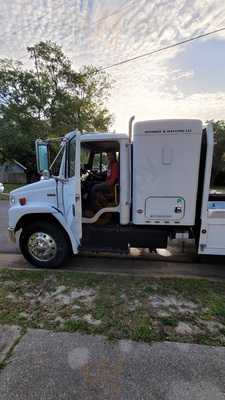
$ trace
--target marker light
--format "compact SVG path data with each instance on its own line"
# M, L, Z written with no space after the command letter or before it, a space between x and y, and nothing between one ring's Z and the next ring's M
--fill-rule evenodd
M21 197L20 199L19 197L19 202L21 206L25 205L27 200L26 201L26 197Z

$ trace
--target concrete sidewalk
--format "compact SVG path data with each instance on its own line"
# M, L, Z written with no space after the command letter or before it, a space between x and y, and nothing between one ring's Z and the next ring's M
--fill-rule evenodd
M56 333L43 330L28 330L27 334L20 338L18 328L0 328L0 350L6 356L5 348L12 347L5 366L0 372L0 400L7 400L99 400L165 400L225 400L225 348L164 342L151 345L123 340L111 343L101 336L82 335L78 333ZM12 349L14 341L19 343Z

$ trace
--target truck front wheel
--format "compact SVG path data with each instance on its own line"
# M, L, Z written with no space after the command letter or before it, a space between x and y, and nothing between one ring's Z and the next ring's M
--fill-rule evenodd
M64 232L60 227L53 223L43 222L38 222L27 226L23 228L21 233L19 242L21 251L24 257L33 265L37 267L44 268L56 268L60 266L66 259L69 253L69 245L68 240Z

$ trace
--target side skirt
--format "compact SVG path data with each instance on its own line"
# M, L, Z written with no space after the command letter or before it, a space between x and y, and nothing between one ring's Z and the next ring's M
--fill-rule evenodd
M155 249L158 248L166 248L169 230L151 227L128 225L130 226L112 225L99 226L97 225L83 224L82 229L83 227L82 249L88 250L107 251L128 251L129 247L135 247Z

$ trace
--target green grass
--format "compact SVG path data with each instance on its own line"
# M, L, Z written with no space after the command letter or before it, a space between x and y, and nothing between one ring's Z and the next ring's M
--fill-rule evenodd
M225 309L224 298L222 299L219 298L219 299L211 304L211 313L216 316L223 320L225 320Z
M17 324L26 329L30 327L73 332L77 331L92 334L102 334L111 339L129 339L148 342L167 340L208 344L225 346L225 282L215 282L197 279L152 279L132 277L102 276L91 274L70 272L66 273L38 271L17 271L1 270L0 275L0 324ZM151 300L151 296L162 299L172 298L187 304L194 303L195 308L182 312L174 306L155 308ZM180 321L198 329L189 334L177 334L176 330ZM213 332L208 329L207 323L219 323L222 328ZM79 293L87 293L75 297L68 302L74 292ZM55 294L56 290L61 291L59 294ZM163 311L165 315L159 313Z
M166 326L176 327L177 326L177 322L176 318L170 317L164 317L162 318L161 319L161 323Z
M88 325L86 322L80 321L69 320L65 322L64 327L66 331L71 332L81 331L85 331L89 332Z

